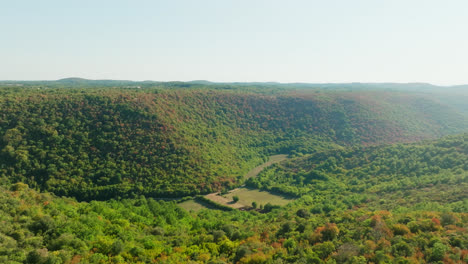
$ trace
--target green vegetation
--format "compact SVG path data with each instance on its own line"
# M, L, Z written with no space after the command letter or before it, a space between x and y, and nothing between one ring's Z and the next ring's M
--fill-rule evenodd
M203 203L194 199L190 200L189 200L178 203L178 206L190 212L191 211L197 212L203 209L207 209L210 208L210 207Z
M125 81L95 81L101 88L91 87L87 80L73 78L54 82L14 83L25 87L8 86L0 89L0 263L347 263L468 263L468 134L460 134L468 128L464 104L446 94L438 99L434 94L402 91L400 86L391 86L394 91L352 87L320 89L301 84L294 85L185 83L136 83ZM451 108L445 106L450 102L460 102Z
M419 204L423 206L429 202L433 204L443 204L455 211L462 212L468 212L466 191L468 187L468 134L446 137L437 141L409 144L399 144L386 146L358 147L322 152L297 158L275 165L260 173L257 178L252 178L247 181L248 186L299 197L305 195L310 196L317 205L313 208L318 212L327 212L336 208L349 208L364 201L375 208L386 209L395 209L399 206L405 206Z
M231 189L239 184L247 171L264 161L267 155L280 153L304 154L335 148L339 145L366 144L414 140L463 131L468 125L463 115L423 95L410 93L367 91L363 92L314 90L260 89L241 87L237 90L229 86L208 86L203 88L198 84L182 86L169 83L145 89L121 88L79 88L60 89L4 88L0 90L0 174L14 182L22 181L34 188L84 200L135 197L142 195L150 197L181 197Z
M282 208L264 208L270 213L212 210L206 209L189 215L174 202L156 201L150 198L141 197L136 199L112 200L105 202L78 202L68 198L57 198L52 195L31 190L24 183L0 186L0 236L0 261L6 263L144 263L153 261L163 263L222 263L298 263L367 263L418 263L442 261L452 263L465 263L468 259L466 230L468 222L467 207L455 207L449 202L417 204L389 211L374 209L379 205L361 201L349 209L337 206L327 211L317 211L313 196L306 195Z

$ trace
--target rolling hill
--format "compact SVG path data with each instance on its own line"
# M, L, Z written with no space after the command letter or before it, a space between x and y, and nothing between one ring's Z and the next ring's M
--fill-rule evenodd
M253 87L176 83L158 84L149 89L82 87L86 80L79 79L79 88L17 88L5 87L0 90L0 175L8 178L11 182L24 181L34 188L84 200L137 196L141 194L152 197L178 197L228 189L241 183L243 174L263 161L267 155L279 153L309 153L358 144L365 145L399 142L409 142L462 132L468 127L466 115L454 107L448 107L444 100L425 93L381 90L343 91L339 89L265 88Z

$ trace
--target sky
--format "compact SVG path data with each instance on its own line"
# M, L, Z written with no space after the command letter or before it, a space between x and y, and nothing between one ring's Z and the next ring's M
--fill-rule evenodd
M69 77L100 79L175 81L206 80L221 82L267 81L324 83L330 82L425 82L442 85L468 84L468 1L464 0L222 0L43 0L0 0L0 80L52 80Z

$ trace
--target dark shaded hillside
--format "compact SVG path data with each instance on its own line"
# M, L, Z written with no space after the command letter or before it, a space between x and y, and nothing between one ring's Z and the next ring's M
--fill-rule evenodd
M338 145L373 144L418 140L458 132L468 127L464 116L425 96L398 92L356 92L310 91L255 93L244 91L212 89L185 89L168 84L168 88L142 89L46 89L3 88L0 92L0 174L9 178L12 182L25 181L31 186L84 200L132 196L142 194L155 197L193 195L231 187L237 184L245 172L259 163L269 153L308 153L334 148Z

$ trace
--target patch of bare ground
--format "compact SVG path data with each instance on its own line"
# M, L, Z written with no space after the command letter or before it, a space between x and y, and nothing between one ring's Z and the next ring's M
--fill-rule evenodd
M235 203L234 203L232 199L229 199L223 196L221 196L219 192L216 193L211 193L205 196L206 198L211 200L222 205L228 206L233 208L238 209L245 207L247 206L239 202ZM229 192L231 192L236 190L238 189L234 189Z

